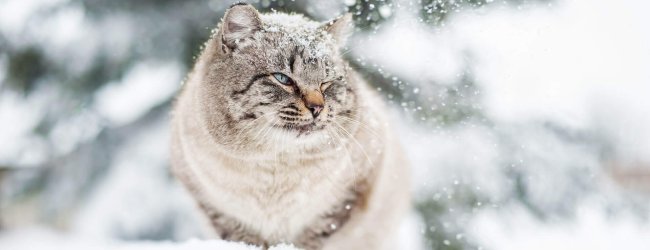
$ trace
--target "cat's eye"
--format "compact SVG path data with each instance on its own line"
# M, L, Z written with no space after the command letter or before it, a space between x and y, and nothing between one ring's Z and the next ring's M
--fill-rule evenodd
M320 89L322 90L320 91L325 91L328 87L332 85L333 81L329 81L327 82L321 83Z
M292 81L289 77L284 74L280 73L274 73L272 74L275 79L282 84L287 85L292 85Z

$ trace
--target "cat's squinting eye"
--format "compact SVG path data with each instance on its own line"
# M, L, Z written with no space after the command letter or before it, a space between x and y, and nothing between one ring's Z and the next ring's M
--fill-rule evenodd
M333 81L329 81L327 82L321 83L320 89L322 90L320 91L325 91L328 87L332 85Z
M293 81L287 76L285 74L279 73L272 73L273 77L279 82L284 85L292 85Z
M321 91L324 91L329 87L336 81L341 81L343 80L343 76L340 76L335 79L330 81L329 81L321 83L320 87Z

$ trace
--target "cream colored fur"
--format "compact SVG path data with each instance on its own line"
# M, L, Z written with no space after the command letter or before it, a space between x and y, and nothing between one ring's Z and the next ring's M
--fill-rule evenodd
M210 105L220 105L213 100L207 100L204 93L206 82L217 81L209 72L216 58L211 55L222 53L218 34L207 45L184 86L173 111L172 128L172 167L174 172L188 188L199 202L241 223L247 230L260 236L268 244L299 242L304 231L311 228L335 227L334 233L323 239L322 249L395 249L393 245L397 228L410 202L408 165L384 115L385 111L382 101L353 70L347 73L346 79L354 88L357 114L354 122L338 120L339 128L333 123L324 131L298 136L293 132L277 129L263 130L261 126L254 132L259 134L242 140L245 146L233 146L222 141L213 129L212 112L200 112ZM363 183L368 186L366 200L362 207L353 209L350 219L342 226L329 224L320 218L335 206L340 205L350 194L350 187ZM245 35L237 33L238 40Z

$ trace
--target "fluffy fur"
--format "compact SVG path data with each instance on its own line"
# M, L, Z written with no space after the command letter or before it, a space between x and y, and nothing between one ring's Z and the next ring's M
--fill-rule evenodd
M172 170L192 193L207 216L218 237L265 246L281 243L292 243L305 249L391 249L396 229L409 203L408 169L397 142L385 122L383 104L341 57L340 50L350 26L350 16L344 16L323 25L300 16L277 13L260 15L251 5L234 5L226 13L220 25L206 45L175 104L172 122ZM274 77L275 72L289 76L290 84L284 84Z

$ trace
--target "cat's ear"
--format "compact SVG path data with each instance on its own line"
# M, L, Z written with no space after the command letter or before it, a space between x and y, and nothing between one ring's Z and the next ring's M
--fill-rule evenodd
M252 37L257 31L261 30L262 26L262 22L258 12L254 7L248 4L239 3L231 6L226 12L222 21L221 34L222 44L228 47L229 50L233 50L237 47L237 43L242 40Z
M351 13L347 13L343 15L323 24L322 28L327 32L331 34L334 39L340 47L344 46L349 36L352 31L353 26L352 15Z

